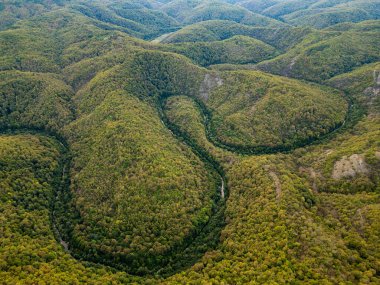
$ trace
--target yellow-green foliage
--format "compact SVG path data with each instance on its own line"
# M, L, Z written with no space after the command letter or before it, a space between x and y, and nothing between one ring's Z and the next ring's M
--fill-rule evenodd
M380 140L380 134L379 127L380 121L378 107L375 103L376 96L372 92L378 90L377 75L376 71L378 64L372 64L359 68L352 72L335 77L329 80L329 84L339 87L351 94L355 98L364 106L369 106L366 108L368 114L361 119L349 132L346 132L330 142L315 148L326 155L321 156L317 153L312 153L304 154L302 159L303 163L314 169L316 175L315 179L316 187L321 188L321 191L344 193L353 193L367 191L371 191L380 192L379 185L380 175L378 170L380 166L379 156ZM337 179L333 177L333 171L336 166L337 161L346 160L353 155L359 155L364 161L364 170L355 171L353 177L346 177L346 179ZM352 163L348 161L348 166Z
M105 54L110 51L114 52L127 46L142 45L148 46L148 44L144 44L139 40L131 38L125 34L115 31L104 30L98 27L93 21L65 8L64 10L50 12L30 21L18 23L15 28L0 32L0 48L2 52L0 56L0 70L18 69L19 70L41 72L51 72L60 73L60 68L79 61L83 59L87 59Z
M254 26L260 26L281 27L286 25L274 19L266 17L262 15L253 13L243 7L221 2L223 1L174 1L160 8L165 12L179 21L187 24L211 20L227 20Z
M52 231L51 222L51 205L56 187L55 181L59 181L59 162L61 155L61 151L57 142L50 138L34 135L21 134L17 135L0 135L0 221L1 225L0 232L1 241L0 254L0 277L3 284L76 284L80 283L103 284L111 282L120 283L128 283L138 280L122 272L113 273L104 267L89 267L71 257L56 240Z
M27 71L46 72L59 72L61 61L60 57L65 47L72 43L90 38L97 33L101 33L101 30L89 25L89 21L84 18L79 17L73 13L68 11L61 11L59 12L51 12L43 15L36 20L35 19L27 22L22 22L16 25L15 28L0 32L0 48L3 52L0 56L0 62L1 70L15 69Z
M80 61L67 66L63 71L63 75L66 81L72 86L74 90L78 90L91 80L95 76L102 71L109 69L114 66L120 64L125 60L125 56L120 53L113 53L111 52L104 55L91 58L87 58Z
M184 96L173 96L169 97L165 103L165 112L171 122L180 127L182 131L188 134L199 142L203 145L208 143L205 132L204 121L197 107L192 99L188 97Z
M378 58L377 22L338 25L311 35L273 63L285 59L286 74L321 82L347 91L358 109L357 100L368 110L356 126L351 119L332 136L313 145L284 154L240 155L217 147L214 132L220 141L244 146L289 144L296 146L300 141L320 136L343 121L348 106L340 93L330 88L253 71L217 72L198 67L182 56L166 51L170 46L149 43L126 36L130 23L139 37L158 31L150 26L157 21L159 26L169 18L157 19L160 14L136 9L167 11L180 22L186 19L227 18L246 23L255 19L246 10L212 2L204 3L191 15L176 10L184 1L177 1L158 7L156 1L125 0L116 4L112 1L80 2L90 7L88 17L69 5L30 20L17 22L13 28L0 32L0 119L2 128L24 128L48 130L60 135L62 142L42 134L13 133L0 135L0 281L6 284L219 284L269 283L288 284L378 284L380 267L379 231L379 143L378 84L372 80L378 65L372 64L327 81L332 76ZM250 36L283 50L293 46L313 30L302 28L257 28L224 21L212 21L198 25L196 37L220 41L238 35ZM278 10L272 0L260 12L281 16L311 5L325 5L326 1L291 1ZM362 168L351 177L332 177L336 163L353 156L361 159ZM139 274L158 273L154 276L132 277L119 268ZM123 16L109 11L122 4ZM16 15L20 10L8 11L0 3L0 11ZM225 198L221 200L221 181L225 182ZM26 5L23 0L12 0L15 7ZM188 5L199 6L202 1L188 1ZM31 6L48 3L43 0L36 0ZM284 70L277 66L271 71L280 73ZM32 16L28 10L21 18ZM242 12L246 19L237 19ZM195 55L194 62L202 61Z
M156 4L149 1L124 1L120 2L116 1L73 1L71 8L92 19L100 26L109 29L121 31L135 37L147 39L154 38L161 34L175 30L180 24L176 20L165 13L158 10Z
M148 31L144 38L150 38L155 35L170 31L180 25L175 19L169 16L165 13L154 9L154 5L148 1L144 2L138 1L130 1L130 3L126 2L122 3L115 3L110 5L110 8L118 15L122 17L139 23L145 26Z
M57 43L52 40L39 31L19 28L0 32L0 49L2 52L0 56L0 70L16 69L28 71L53 72L58 71L58 65L49 57L54 57L58 49ZM31 41L31 37L35 39Z
M3 0L0 4L0 30L4 30L21 19L25 19L42 14L43 13L57 8L64 3L62 0L49 1L47 0L30 1L10 0Z
M237 155L234 153L226 151L217 147L207 139L205 119L199 107L191 97L183 96L171 96L165 101L164 110L165 114L170 122L174 124L179 130L195 141L198 145L218 159L222 163L224 167L228 168L235 159Z
M331 89L324 88L254 71L241 71L237 72L227 72L222 75L223 84L210 92L209 97L204 103L211 109L213 114L212 127L220 140L224 143L237 146L287 146L296 145L300 142L318 137L328 132L343 122L347 109L347 104L340 93Z
M365 119L357 124L353 130L340 136L328 144L319 147L319 153L315 153L303 154L303 163L313 168L316 174L315 181L317 187L326 192L351 193L366 191L380 191L379 186L380 177L378 171L380 164L379 160L376 156L376 150L378 153L380 136L379 125L380 122L378 116ZM337 161L348 158L356 154L362 156L365 162L367 171L363 173L359 172L353 177L345 177L348 179L333 179L333 173L334 167ZM347 161L348 165L352 162ZM321 156L321 152L325 154Z
M242 24L231 21L219 20L209 20L186 26L175 32L165 34L155 39L154 42L169 43L198 42L207 42L224 40L234 36L239 35L255 38L281 50L286 50L298 43L307 35L313 31L309 28L298 28L289 26L273 28L274 27L255 27Z
M88 17L100 22L99 24L104 26L111 27L114 29L120 30L134 36L138 37L142 37L146 33L148 33L148 27L146 27L137 22L121 17L112 11L108 9L100 3L91 3L81 2L83 3L75 4L71 7L79 12Z
M379 282L375 273L379 265L376 259L379 253L374 242L378 237L379 225L375 217L378 212L379 197L371 194L363 194L350 198L350 206L343 206L344 196L339 199L334 196L325 197L324 194L313 193L311 186L297 171L297 164L292 162L291 155L270 156L247 158L235 164L228 173L230 194L226 215L227 225L222 233L220 249L207 254L189 270L176 275L165 282L169 284L197 282L201 280L213 283L240 283L255 282L262 284L273 282L284 284L295 282L318 284L324 283ZM357 209L363 207L362 218L357 214ZM341 228L344 221L345 228ZM351 209L347 212L346 207Z
M130 61L126 67L129 71L131 78L133 78L133 84L130 84L127 88L133 93L143 98L156 97L159 95L179 95L196 96L199 92L199 88L206 70L204 70L194 65L185 57L172 53L168 53L153 51L141 51Z
M228 20L238 22L244 24L255 26L261 26L280 27L285 24L270 18L257 14L252 13L247 10L243 8L228 4L215 1L207 4L207 2L197 6L193 9L191 11L184 20L185 23L192 23L216 19L221 20Z
M319 0L313 1L292 0L288 1L277 1L274 6L273 3L267 2L268 7L262 12L265 14L273 16L280 16L286 22L293 25L304 26L311 26L317 28L322 28L345 22L358 22L373 19L378 19L379 7L376 0L367 0L361 1L343 0L333 1Z
M271 58L277 54L276 49L258 40L244 36L234 36L234 37L221 41L202 43L186 43L168 46L167 49L184 55L191 59L196 63L202 66L208 66L214 64L219 64L226 63L237 64L256 63Z
M327 9L324 11L320 11L320 13L314 13L317 12L312 10L308 13L303 11L300 13L294 13L286 16L288 22L294 25L303 26L309 26L317 28L323 28L334 25L338 23L345 22L358 22L375 18L365 11L361 9L354 9L350 8L346 9L341 7L333 9Z
M379 25L380 21L369 21L353 25L350 29L342 31L325 31L312 33L308 36L300 43L284 54L272 60L258 64L258 68L265 71L282 75L314 81L321 82L339 74L348 72L361 65L373 62L379 60L380 49L378 43Z
M174 139L171 134L163 125L152 107L123 91L115 91L109 93L102 103L90 114L82 116L67 128L67 136L72 146L73 158L72 189L76 206L81 215L81 223L75 226L73 236L78 248L83 251L94 250L108 254L142 257L146 254L159 255L167 254L198 226L207 222L211 213L211 196L216 190L215 180L206 167L188 148ZM139 263L134 265L135 269L140 267Z
M37 73L14 71L4 71L0 73L0 128L15 127L32 127L57 132L66 124L72 120L74 116L70 100L73 95L71 88L62 81L56 75L45 73Z
M346 131L327 143L298 150L290 154L248 158L236 161L228 172L230 195L227 210L227 226L222 234L222 245L220 251L210 252L190 270L174 276L166 283L187 282L198 280L206 280L217 283L222 281L232 283L255 281L259 283L277 282L282 283L301 282L310 283L339 282L350 283L375 283L379 281L376 275L380 265L378 259L380 252L377 245L380 226L376 217L379 213L379 189L373 186L379 185L379 160L377 152L380 146L378 113L371 113L369 117L365 118L350 131ZM331 178L334 163L342 157L360 153L365 159L369 172L338 180ZM373 84L372 66L368 66L365 78L362 68L355 72L340 76L338 82L347 82L344 86L347 90L356 89L356 97ZM169 109L168 114L184 127L189 120L194 127L195 115L189 111L190 104L179 98L171 98L168 103ZM362 82L360 89L356 80L348 80L360 73ZM195 132L193 127L191 136L199 136L199 131Z
M376 62L372 64L364 65L352 71L352 72L336 76L327 81L326 83L336 88L342 89L347 92L352 96L358 99L362 99L363 102L368 101L368 97L373 96L371 88L379 88L378 78L380 71L380 62Z
M332 78L326 82L328 84L337 88L339 88L345 91L363 105L368 106L369 112L376 113L380 113L380 97L377 95L380 89L380 84L379 80L380 72L380 62L375 63L366 65L356 69L352 72L347 74L343 74Z

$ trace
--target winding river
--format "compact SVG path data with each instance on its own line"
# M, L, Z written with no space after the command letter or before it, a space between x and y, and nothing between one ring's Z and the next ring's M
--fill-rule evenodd
M200 146L190 137L169 120L164 111L164 107L166 100L172 94L165 94L157 99L157 108L161 121L165 126L178 140L183 142L188 145L191 149L208 167L209 171L214 172L218 178L219 182L215 190L214 201L214 208L211 216L207 222L194 231L192 235L187 238L170 254L170 258L158 266L151 268L150 274L158 274L162 276L168 276L180 271L187 267L191 266L205 253L196 251L197 246L211 239L214 247L218 245L220 233L225 224L224 219L224 213L226 201L228 198L228 183L223 168L217 160ZM55 189L56 195L51 207L51 213L52 229L55 234L57 240L67 252L72 253L70 239L65 239L65 234L61 233L60 228L58 215L56 211L57 203L61 203L60 198L64 192L69 194L70 190L70 180L69 176L70 164L70 153L68 145L63 137L41 130L31 129L11 130L2 130L1 134L12 134L21 133L36 134L51 137L58 142L62 150L61 155L62 170L60 180L61 182L60 189ZM240 154L265 154L288 151L293 148L286 148L282 147L272 148L261 146L253 148L239 148L221 143L211 131L211 114L202 102L195 100L204 120L204 125L206 132L207 139L215 146ZM311 144L331 136L335 132L343 127L345 123L342 123L321 138L309 140L301 143L294 148ZM126 268L123 264L114 264L112 260L108 261L94 259L90 259L89 261L103 264L123 270ZM189 260L182 260L182 254L185 250L194 253ZM346 120L350 118L352 106L351 103ZM141 275L134 270L127 270L130 274ZM74 253L73 257L78 257Z

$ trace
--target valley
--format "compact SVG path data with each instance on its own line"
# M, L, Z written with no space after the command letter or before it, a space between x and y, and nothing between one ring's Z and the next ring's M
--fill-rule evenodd
M3 284L365 284L379 283L379 199L380 171L379 37L378 0L343 1L253 0L246 1L198 0L45 1L9 0L0 5L0 275Z

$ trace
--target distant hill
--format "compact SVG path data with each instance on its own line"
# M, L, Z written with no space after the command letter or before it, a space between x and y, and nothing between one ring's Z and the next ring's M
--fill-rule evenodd
M0 284L380 284L380 222L380 61L378 0L70 0L3 0L0 6Z
M182 54L193 60L196 63L202 66L207 66L215 64L221 64L225 63L238 64L256 63L275 56L279 53L275 48L271 46L253 38L244 36L235 36L222 41L190 43L184 43L167 46L167 50Z
M353 25L349 28L342 31L327 30L310 34L300 43L279 57L270 61L260 63L258 66L259 69L278 74L315 81L322 81L339 74L348 72L358 66L379 60L379 47L378 43L379 21L369 21Z
M306 28L287 27L279 28L253 27L229 21L214 20L210 21L206 21L187 26L179 31L164 35L154 40L154 42L167 43L194 42L202 42L224 40L232 37L238 35L246 36L258 39L281 50L288 49L297 43L307 35L312 32L312 29Z

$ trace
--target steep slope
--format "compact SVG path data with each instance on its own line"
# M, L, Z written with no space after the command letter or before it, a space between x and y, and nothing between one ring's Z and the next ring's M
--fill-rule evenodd
M284 24L280 22L262 15L251 12L243 7L226 3L225 1L211 0L203 0L188 1L178 0L176 1L172 1L162 7L160 9L184 24L190 24L210 20L227 20L249 25L254 26L282 27Z
M127 33L130 35L141 38L151 38L161 34L176 30L179 24L175 19L160 11L154 9L153 5L148 2L144 3L140 3L131 1L121 2L114 2L105 3L101 1L90 2L89 0L85 2L80 2L72 6L74 9L91 18L95 19L101 23L105 23L113 28Z
M268 16L275 18L279 18L283 17L283 16L294 12L297 11L306 9L312 5L318 2L320 0L290 0L288 1L279 1L272 6L269 7L265 9L262 13Z
M256 13L260 13L264 11L266 9L280 2L279 0L268 0L270 1L264 0L247 0L239 1L239 0L235 2L240 6L244 7L249 10Z
M176 32L171 33L161 36L154 40L154 42L165 43L197 42L205 42L223 40L239 35L251 37L260 40L281 50L285 50L290 48L301 41L305 36L312 32L312 30L308 28L297 28L289 27L277 28L257 27L253 27L229 21L213 20L211 21L206 21L184 27Z
M298 11L284 16L283 19L290 24L302 26L311 26L317 28L323 28L344 22L358 22L375 19L379 19L380 7L380 3L377 1L345 1L348 3L343 3L330 7L325 7L319 8L315 3L310 9Z
M18 21L23 19L27 19L32 17L37 16L49 11L63 7L68 1L57 0L51 1L47 0L29 1L24 1L4 0L0 5L0 30L4 30L8 28Z
M192 9L190 13L185 17L184 22L188 24L193 23L210 20L227 20L237 22L243 24L254 26L258 26L279 27L284 26L284 24L275 20L266 17L261 15L250 12L244 8L217 1L213 1L209 2L206 1Z
M51 284L74 283L98 283L113 282L122 283L137 282L138 279L121 272L113 273L104 267L89 267L71 257L57 241L55 237L56 233L52 231L51 206L61 185L62 173L65 157L65 151L61 144L52 138L43 135L16 133L17 134L0 135L0 196L1 245L0 251L1 265L0 276L3 283L10 284L18 283L25 284L46 282Z
M281 20L292 25L304 26L308 26L316 28L324 28L336 24L346 22L361 22L361 21L378 19L379 11L380 8L378 0L361 0L357 1L351 0L337 0L331 1L321 0L299 1L301 0L271 1L252 1L246 0L244 1L236 1L236 4L244 7L254 12Z
M211 139L221 146L226 145L232 150L246 152L261 152L292 148L313 140L325 134L338 127L343 123L347 109L347 104L341 94L333 90L307 84L259 72L247 71L239 71L235 72L225 72L219 75L213 74L206 74L199 98L209 109L210 115L209 129Z
M153 101L155 90L144 90L135 83L139 68L150 70L151 62L146 60L133 44L123 48L130 51L129 56L120 56L119 60L126 63L103 73L107 67L107 53L111 50L101 45L104 38L110 39L115 33L93 29L96 36L81 38L81 31L69 30L71 24L63 23L54 36L74 40L66 41L59 54L43 53L47 60L60 62L59 66L78 65L81 59L100 56L100 73L74 96L71 89L61 81L61 75L13 71L3 71L1 91L5 99L2 103L4 111L2 119L3 128L37 128L55 132L67 140L75 157L72 162L71 192L64 193L62 202L56 208L58 226L73 255L78 257L118 266L135 273L144 274L166 265L177 251L181 252L206 225L215 210L214 200L218 193L217 186L220 182L213 169L194 154L191 149L176 140L162 124ZM165 68L173 75L180 76L161 83L185 90L193 83L185 73L190 65L186 59L178 58L175 66L175 54L151 53L152 59L162 61L162 66L155 72L160 81ZM34 29L43 34L47 18L60 14L53 13L21 27L26 31ZM189 253L187 262L176 258L172 266L185 266L205 250L196 248ZM76 22L83 17L64 11L55 21L59 22L67 15ZM135 214L145 206L144 213L150 212L150 218ZM6 50L5 55L13 60L18 55ZM134 140L125 140L126 135L134 133ZM71 109L75 107L78 116L74 119ZM124 36L120 35L119 45L125 43ZM81 54L76 53L77 46L81 47ZM177 75L178 67L183 70ZM159 90L166 87L158 85ZM144 238L148 233L150 238ZM74 74L73 81L77 81ZM184 85L177 85L182 81ZM93 156L97 151L99 155Z
M76 255L86 259L105 262L138 274L143 274L164 266L177 248L182 248L185 239L195 234L210 218L212 207L212 197L216 191L216 180L211 170L186 147L178 143L162 125L157 114L150 106L130 96L125 92L115 90L109 93L107 97L91 114L82 116L74 123L68 127L68 139L73 145L72 151L75 157L72 163L75 173L72 183L75 204L80 213L81 218L72 230L69 240Z
M174 276L165 284L174 284L178 282L188 283L203 280L216 283L220 282L243 283L254 281L258 283L325 282L360 282L377 283L379 278L374 274L378 269L377 259L379 254L377 246L379 227L376 217L379 213L379 198L378 185L379 173L378 140L379 112L369 109L371 115L363 118L352 130L341 132L333 139L318 145L299 149L291 153L256 157L247 157L241 160L234 158L227 159L230 195L227 210L229 221L222 235L223 248L209 253L189 271ZM343 82L346 90L353 90L350 94L358 99L368 100L367 89L379 86L373 76L376 65L371 65L348 74L340 75L336 82ZM189 129L197 120L202 122L202 116L195 115L197 108L193 109L189 103L181 107L182 101L172 99L169 111L171 118L192 136L201 137L203 132L192 132L198 128ZM343 176L338 179L333 177L335 165L339 165L342 159L350 161L350 157L357 162L361 160L365 170L350 163L345 165L353 168L354 175Z
M273 57L278 54L275 48L258 40L249 37L241 36L235 36L233 37L222 41L191 43L187 43L172 45L166 47L167 50L181 54L189 58L194 62L202 66L207 66L215 64L221 64L225 63L238 64L256 63Z
M301 78L312 81L322 81L330 78L336 75L347 72L358 66L379 60L379 50L378 39L379 21L369 21L350 26L349 28L342 31L336 31L316 32L308 36L299 44L284 54L272 60L258 64L259 69L269 72L297 78Z
M34 18L16 22L13 27L0 33L0 119L2 130L0 137L0 277L5 284L242 284L246 283L269 284L379 284L379 176L379 84L377 35L378 22L339 24L320 31L302 27L271 28L250 26L230 21L205 21L190 27L210 25L210 30L200 30L196 37L215 41L196 44L196 54L189 44L167 45L149 43L130 36L143 37L170 30L171 25L182 20L174 15L166 17L163 11L173 1L108 1L75 2ZM270 62L274 72L287 74L277 61L284 57L290 64L298 52L304 60L290 76L317 81L341 90L255 71L217 72L200 67L178 53L193 52L187 55L195 62L204 64L205 46L227 60L256 60L258 46L269 50L268 44L286 53ZM327 8L346 1L292 1L288 7L295 12L306 3L309 10ZM228 1L227 9L211 11L218 17L224 13L232 17L239 15L239 1ZM232 56L238 45L233 37L248 28L249 33L237 38L247 44L237 57ZM348 103L342 98L342 91L348 96L351 107L344 125L325 137L326 132L343 123ZM258 2L257 11L266 11L278 4ZM79 5L89 7L90 13L88 17L75 9ZM11 1L22 10L27 2ZM278 11L284 18L290 12ZM259 141L267 146L258 149ZM229 30L231 22L236 30ZM234 68L247 68L238 64Z
M59 132L62 127L74 119L74 111L70 101L73 95L72 89L58 78L60 77L50 74L36 73L13 71L6 72L2 71L0 75L0 128L5 129L11 127L15 127L19 128L26 127L32 127L38 129L44 129L55 132Z

